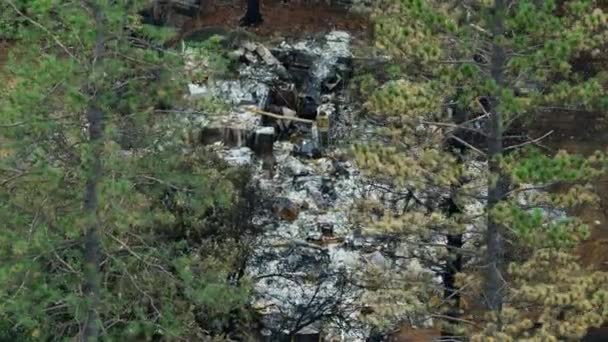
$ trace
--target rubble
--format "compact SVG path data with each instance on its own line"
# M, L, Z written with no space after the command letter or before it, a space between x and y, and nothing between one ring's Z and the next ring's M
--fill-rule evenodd
M298 217L300 209L300 206L289 199L284 197L280 197L275 200L272 208L275 215L282 220L291 221L295 221Z
M264 316L264 332L276 341L278 335L310 326L297 327L299 315L325 309L327 317L340 317L353 326L346 331L328 321L314 321L316 331L331 332L349 342L364 341L367 333L365 325L357 321L357 308L363 307L361 291L349 279L358 277L369 264L391 268L391 261L380 252L386 244L361 235L360 229L351 220L351 210L356 200L368 195L370 191L359 171L347 160L335 157L343 153L326 138L321 149L318 138L324 134L342 137L352 131L352 109L342 94L347 79L350 37L346 32L331 32L321 41L311 40L294 44L282 43L275 49L269 49L258 43L246 42L234 53L243 57L238 80L215 80L203 85L190 84L190 97L210 96L219 97L233 105L230 111L217 117L209 117L201 131L199 141L209 143L223 159L234 165L250 165L261 189L274 200L269 210L257 214L253 222L263 228L264 233L256 243L256 250L247 266L247 272L254 281L256 300L253 304ZM321 127L288 119L307 117L317 119L317 114L328 119L329 125ZM286 119L261 117L255 109L268 110Z
M313 173L313 167L306 165L298 159L294 157L289 156L284 158L282 164L287 175L294 177L306 176Z
M235 166L239 166L250 165L252 162L253 151L247 147L240 147L242 148L224 150L222 154L222 158L230 164Z
M376 267L382 268L386 268L390 265L389 264L386 258L384 257L380 251L376 251L369 254L365 255L364 256L365 260Z
M319 148L317 143L310 139L306 139L297 144L294 148L294 155L306 158L312 159L321 158L321 152Z

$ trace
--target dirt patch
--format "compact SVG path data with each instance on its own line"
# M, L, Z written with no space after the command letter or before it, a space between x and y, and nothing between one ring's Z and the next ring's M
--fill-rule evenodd
M261 11L264 21L260 26L246 29L260 36L267 37L300 38L310 34L324 33L333 30L345 30L359 38L370 37L369 21L365 16L349 13L344 9L337 8L322 4L308 4L301 2L274 0L266 0L261 2ZM202 28L217 27L232 29L239 27L239 21L246 11L245 1L239 5L231 5L227 4L215 6L209 6L204 13L197 18L188 21L182 26L181 38Z
M576 153L588 156L597 150L606 151L608 147L608 113L573 111L556 111L545 113L536 118L532 129L537 136L553 130L552 134L541 143L553 150L563 149L571 153ZM608 176L604 176L593 184L600 198L600 205L596 207L585 207L576 209L571 212L585 221L592 229L591 237L578 248L578 253L585 265L596 267L602 270L608 271Z
M6 41L0 40L0 68L2 68L5 64L8 58L8 52L11 45L12 47L12 43Z
M439 339L442 333L437 329L416 329L407 324L402 324L404 325L399 326L397 330L390 334L388 340L390 342L424 342L433 341Z
M3 82L10 87L15 81L7 75L4 68L8 60L10 48L14 45L14 42L0 40L0 82Z

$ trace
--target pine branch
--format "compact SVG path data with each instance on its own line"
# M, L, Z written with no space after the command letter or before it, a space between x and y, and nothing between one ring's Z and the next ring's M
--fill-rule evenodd
M56 44L60 46L69 56L76 60L78 60L69 50L59 39L58 37L54 35L45 27L22 12L19 9L11 0L3 0L10 5L17 14L24 18L29 22L42 30L54 40Z
M173 280L177 280L173 274L167 270L161 265L155 264L153 264L147 261L139 254L134 251L124 242L113 235L109 232L106 231L105 234L107 236L111 239L119 244L130 254L138 260L147 265L150 267L158 269L167 275Z
M159 309L156 307L154 298L148 293L141 288L136 280L133 276L128 270L124 269L123 270L123 274L127 276L137 291L141 293L144 297L148 298L150 304L156 314L156 316L153 320L153 322L158 320L162 315ZM122 264L110 253L106 255L111 259L115 261L117 265L118 265Z
M558 183L554 182L553 182L548 184L537 186L525 187L514 189L506 193L505 196L510 196L518 193L532 191L545 190L550 187Z
M432 243L417 242L409 241L404 241L404 243L421 247L430 247L445 248L449 250L451 250L451 252L463 255L473 256L477 256L481 255L480 251L476 250L466 249L461 247L449 246L448 244Z

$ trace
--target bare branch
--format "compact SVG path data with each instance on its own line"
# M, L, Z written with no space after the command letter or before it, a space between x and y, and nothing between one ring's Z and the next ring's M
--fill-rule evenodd
M540 141L552 134L555 131L551 130L542 136L527 142L522 143L510 146L505 148L504 150L506 151L518 148L531 144L536 144Z
M150 176L146 175L140 175L140 177L166 186L174 190L187 192L190 193L194 193L194 191L190 189L185 188L181 188L177 186L170 183L164 181L155 177Z
M472 321L464 319L453 317L445 315L436 314L432 314L431 317L435 318L439 318L443 319L450 320L467 324L475 326L478 326L478 324Z
M467 249L460 247L451 246L446 244L434 243L430 243L410 241L405 240L403 243L417 246L422 247L430 247L445 248L449 250L454 253L463 255L476 256L482 255L478 250Z
M471 64L480 65L475 60L469 59L471 60L447 60L437 61L434 63L443 64Z
M476 121L483 119L489 116L489 113L484 111L485 112L484 114L468 120L461 123L458 125L464 125L475 122Z
M0 183L0 187L5 185L16 179L18 179L28 173L24 171L20 171L15 175L13 176L3 180Z
M452 135L449 137L461 143L472 150L481 155L485 157L486 155L486 153L485 153L462 139L454 135Z
M493 35L490 32L483 28L475 24L471 23L470 26L474 29L490 37Z
M160 310L156 307L154 298L139 286L137 281L135 280L133 276L127 269L123 269L123 274L127 276L137 291L138 291L144 296L148 299L151 306L155 312L157 316L154 321L158 320L158 318L162 316ZM117 263L117 265L120 265L120 262L117 262L117 258L113 256L110 254L106 255Z
M143 257L134 251L124 242L119 239L108 232L104 232L106 233L105 235L121 245L123 248L138 260L151 267L156 268L160 270L166 274L172 279L175 280L175 279L174 275L163 267L163 266L155 264L152 264L144 259Z
M259 114L277 119L285 120L294 121L311 124L315 123L313 122L315 121L304 119L303 119L296 117L287 117L264 111L260 110L256 108L257 109L253 109L253 111Z
M532 191L541 190L545 190L549 187L556 184L557 183L553 182L551 183L539 186L524 187L520 188L514 189L506 193L505 196L507 196L522 192Z
M422 122L423 124L443 127L447 127L457 129L461 129L477 133L478 134L485 136L487 136L485 133L480 130L473 128L467 127L462 124L445 123L441 122L423 121Z
M271 245L274 247L288 247L294 245L294 246L311 248L314 249L324 251L327 249L325 248L312 243L307 242L303 240L293 239L294 240L276 242Z

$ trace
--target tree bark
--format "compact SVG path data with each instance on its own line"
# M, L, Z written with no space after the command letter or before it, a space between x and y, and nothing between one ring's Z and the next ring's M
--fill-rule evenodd
M446 317L458 319L460 316L460 296L458 287L456 285L456 274L462 271L463 257L460 251L464 244L464 239L463 234L447 234L447 244L449 257L444 266L443 274L441 274L444 287L444 300L449 301L448 307L444 313ZM461 212L451 196L447 199L443 209L447 216L450 217ZM441 336L446 337L454 336L453 330L448 328L453 321L447 319L448 326L443 326L441 330Z
M445 288L444 292L444 296L446 299L451 298L455 303L454 308L459 308L460 296L457 292L457 288L455 282L456 278L456 274L462 271L462 254L458 252L463 246L463 234L447 234L447 246L450 247L450 252L452 252L453 256L446 264L446 269L443 279ZM459 316L451 316L456 318Z
M488 182L488 195L486 207L488 211L487 222L486 245L487 250L485 280L485 305L487 309L494 311L500 311L503 305L504 289L504 280L502 274L504 267L504 252L503 229L491 214L491 210L504 198L508 190L508 179L501 169L499 158L503 152L503 137L502 116L498 106L498 94L494 94L494 98L491 100L489 133L488 138L488 159L490 176ZM493 38L490 60L490 73L499 90L504 84L503 74L506 61L506 55L501 40L504 29L505 0L495 0L491 21L491 30Z
M240 21L241 26L256 26L262 23L263 20L260 9L260 0L247 0L247 10L245 15Z
M84 270L84 281L83 288L87 303L87 315L82 332L81 340L84 342L95 341L99 340L99 323L98 310L100 298L100 278L99 274L100 254L100 226L98 214L98 193L97 188L102 172L102 164L101 159L102 155L104 114L99 107L97 96L94 96L87 111L88 133L89 143L91 147L90 158L85 162L86 178L86 184L84 194L84 214L87 219L87 225L85 237L84 255L85 259ZM97 30L95 47L93 54L92 72L96 73L99 65L103 58L105 47L104 22L102 10L94 5L90 8L94 11L95 25ZM97 90L94 84L89 90L94 94Z

